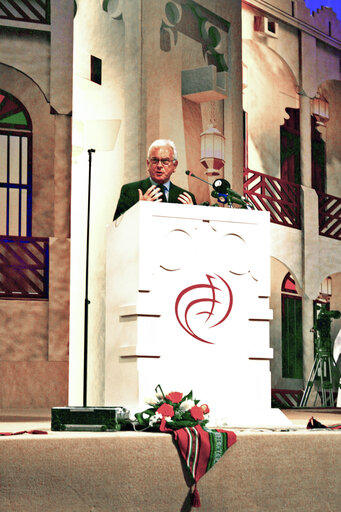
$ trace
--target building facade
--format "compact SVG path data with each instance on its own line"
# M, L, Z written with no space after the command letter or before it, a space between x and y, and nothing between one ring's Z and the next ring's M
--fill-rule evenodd
M73 4L62 0L57 2L16 1L0 8L0 163L0 400L0 408L46 407L67 402L68 371L70 212L72 77Z
M301 389L307 381L314 359L314 333L310 331L314 324L319 302L327 302L331 309L340 309L340 259L341 255L340 220L341 191L340 166L340 126L339 107L341 98L340 65L341 31L340 23L332 9L323 7L312 14L303 0L270 2L254 1L243 2L243 48L245 133L244 192L252 198L259 208L266 208L271 214L272 260L272 288L270 304L274 312L274 319L271 323L271 341L275 354L272 364L272 384L274 388ZM337 319L332 325L332 340L336 337L341 325Z
M89 240L88 404L104 403L105 289L106 226L111 223L121 185L146 176L146 149L155 138L170 138L176 142L180 162L173 181L196 194L198 202L212 201L210 186L185 175L186 168L211 183L217 176L225 177L237 192L246 194L257 208L271 212L271 305L274 315L270 328L274 358L271 364L273 388L294 390L303 389L314 360L314 335L311 330L319 303L327 300L331 309L341 309L341 181L340 177L341 25L334 12L326 7L312 14L302 0L123 0L63 0L35 2L27 0L11 2L13 7L0 11L1 37L0 110L0 189L1 268L0 287L1 332L0 363L3 382L0 406L9 407L81 404L83 399L84 341L84 314L86 247ZM200 134L213 125L224 135L225 164L214 177L206 175L201 163ZM332 339L341 327L340 319L332 323ZM48 391L38 399L36 384ZM22 241L33 244L30 248L19 246ZM26 271L20 268L24 252ZM89 157L93 174L89 183ZM88 187L92 204L88 209ZM71 204L71 232L68 218ZM89 212L89 238L86 232Z

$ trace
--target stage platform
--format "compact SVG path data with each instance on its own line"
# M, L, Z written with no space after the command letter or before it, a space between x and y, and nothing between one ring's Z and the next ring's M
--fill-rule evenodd
M190 510L186 472L170 434L124 432L112 433L80 432L50 432L50 411L42 410L0 410L0 432L11 432L37 429L48 431L47 435L26 434L0 437L0 510L10 512L185 512ZM202 503L201 512L304 512L337 511L341 509L341 431L306 430L306 424L312 415L323 424L341 423L341 409L282 410L292 422L292 427L272 428L227 428L236 432L237 441L214 467L201 479L198 486Z

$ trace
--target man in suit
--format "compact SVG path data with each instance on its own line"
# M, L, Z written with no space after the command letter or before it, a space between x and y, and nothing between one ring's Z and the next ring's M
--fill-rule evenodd
M148 150L147 167L150 176L146 179L124 185L121 189L120 195L114 217L115 220L131 207L139 201L143 201L166 202L184 204L196 204L195 196L191 193L177 186L170 182L170 177L175 171L178 164L177 153L175 145L171 140L160 139L153 142Z

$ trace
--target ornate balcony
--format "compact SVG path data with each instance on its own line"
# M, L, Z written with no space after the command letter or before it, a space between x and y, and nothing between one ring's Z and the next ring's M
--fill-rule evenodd
M271 222L298 229L301 227L300 214L300 185L245 168L244 171L244 183L243 190L244 196L249 198L258 210L269 211Z
M337 197L327 194L319 192L318 194L319 206L319 234L331 238L338 240L341 240L341 198Z
M23 22L46 24L50 24L50 0L12 0L0 3L0 19Z
M49 260L49 238L6 236L0 236L0 298L11 299L48 299Z

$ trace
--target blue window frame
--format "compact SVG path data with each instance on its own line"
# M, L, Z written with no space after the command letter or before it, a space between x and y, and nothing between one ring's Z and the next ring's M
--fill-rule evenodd
M32 232L32 126L30 118L25 108L16 98L4 91L0 90L0 235L31 236Z

